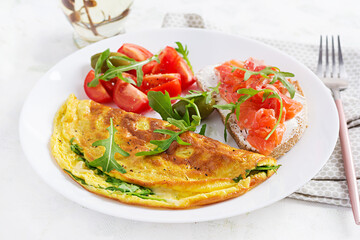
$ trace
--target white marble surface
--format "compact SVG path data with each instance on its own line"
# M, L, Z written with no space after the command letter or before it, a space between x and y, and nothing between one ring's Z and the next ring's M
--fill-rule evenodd
M136 222L115 218L86 209L66 199L49 187L35 173L27 161L20 146L18 134L18 120L22 105L28 93L41 76L61 59L77 50L72 41L72 29L58 7L58 1L54 0L21 1L9 0L0 0L0 73L0 117L0 155L1 163L0 186L0 239L173 239L288 239L360 239L360 227L354 224L351 209L286 199L267 207L241 216L210 222L183 224L157 224ZM229 32L245 35L280 39L310 43L317 42L319 34L330 33L342 34L343 45L360 48L360 21L359 17L360 2L356 0L330 1L303 0L293 1L287 0L261 1L206 1L178 0L174 1L158 0L135 0L133 11L129 17L127 28L129 32L160 27L165 12L196 12L205 17L208 21Z

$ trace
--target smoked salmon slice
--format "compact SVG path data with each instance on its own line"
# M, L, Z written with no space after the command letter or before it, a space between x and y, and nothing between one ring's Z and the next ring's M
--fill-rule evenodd
M278 125L276 126L280 113L281 104L279 99L275 98L269 98L263 97L264 92L260 92L248 99L240 105L240 114L237 123L241 130L245 129L247 133L246 139L252 147L258 150L260 154L269 155L275 147L281 144L286 128L284 122L293 118L302 110L303 106L301 103L291 99L288 90L279 80L272 82L271 74L266 77L256 74L251 75L246 81L245 76L246 70L257 72L267 67L260 61L250 58L244 62L233 60L224 63L214 68L220 78L219 94L229 103L235 103L243 95L237 93L237 89L250 88L257 90L269 89L277 93L281 98L283 106L282 111L282 116ZM268 136L275 126L277 127L272 134Z

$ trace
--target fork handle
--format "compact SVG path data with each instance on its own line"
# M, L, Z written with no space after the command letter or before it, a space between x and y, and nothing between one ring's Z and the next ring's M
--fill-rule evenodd
M357 225L360 225L360 207L358 190L357 185L357 181L355 171L354 164L352 156L350 143L347 125L342 103L339 92L335 93L334 91L334 96L339 116L340 124L340 140L343 158L345 172L347 181L350 200L355 221Z

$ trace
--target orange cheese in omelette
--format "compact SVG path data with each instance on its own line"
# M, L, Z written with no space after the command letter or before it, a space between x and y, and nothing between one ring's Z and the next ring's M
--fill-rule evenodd
M151 207L157 207L179 209L214 203L242 195L271 176L274 172L273 170L257 171L247 177L248 172L258 166L275 166L277 161L273 158L243 150L236 149L210 138L191 132L186 132L180 135L181 139L192 145L186 146L173 142L168 150L158 155L146 156L134 156L137 152L155 149L155 145L151 144L149 140L164 140L168 135L152 132L156 129L166 129L177 131L176 127L163 120L155 119L105 106L89 100L77 100L74 95L70 95L65 104L60 108L55 117L53 134L51 140L51 150L54 157L61 168L86 189L94 193L126 203ZM151 200L117 191L107 189L113 185L106 180L106 176L95 174L94 170L88 168L70 148L70 139L74 138L83 151L85 159L90 162L102 156L106 148L91 146L95 141L108 138L110 133L106 129L110 124L111 117L116 130L115 141L122 149L131 154L127 157L115 153L115 160L126 169L126 174L113 170L107 175L125 182L151 189L153 193ZM238 181L233 181L241 175L243 179Z

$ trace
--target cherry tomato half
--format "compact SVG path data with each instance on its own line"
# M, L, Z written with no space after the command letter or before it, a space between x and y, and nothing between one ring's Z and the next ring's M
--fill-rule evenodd
M133 85L125 82L121 80L118 80L115 86L115 88L113 94L113 100L116 105L120 108L128 112L140 113L145 111L149 109L149 102L147 96Z
M118 52L123 54L137 61L143 61L153 56L153 54L149 51L143 47L139 46L135 44L128 43L124 43L118 50Z
M147 93L150 91L159 91L163 93L166 91L169 93L170 97L172 97L179 96L181 93L181 80L179 79L175 79L168 82L158 86L150 89L145 92Z
M193 73L190 68L187 64L183 58L179 58L179 60L177 63L176 68L176 72L180 74L181 76L181 80L182 88L185 89L186 89L192 85L196 80L196 79Z
M164 48L159 55L159 57L160 63L157 63L154 67L152 73L154 74L156 74L161 73L159 74L168 73L176 73L176 64L178 61L178 60L180 57L175 49L171 47L168 46Z
M143 61L153 56L153 54L145 48L135 44L128 43L124 43L118 50L118 52L123 54L130 58L131 58L137 61ZM156 63L156 61L152 61L147 64L145 64L142 68L144 74L148 74L152 72L152 70ZM130 70L129 73L136 75L136 71L134 70Z
M179 73L181 76L181 82L182 88L183 90L187 88L192 85L195 81L196 79L190 68L185 61L177 52L174 48L167 46L159 55L159 57L160 63L157 63L154 67L152 71L153 74L162 73L162 74L167 73Z
M114 78L108 81L100 80L99 80L101 84L106 90L110 96L112 96L115 86L116 83L118 78L116 78L118 77Z
M95 87L89 87L88 84L89 83L94 79L95 75L94 71L92 69L87 75L84 82L84 88L86 95L92 100L101 103L106 103L111 102L112 99L110 95L106 90L104 86L103 86L101 82Z
M108 81L100 80L101 84L105 87L106 91L112 96L113 96L113 92L115 88L115 86L119 78L117 77L115 77ZM125 78L129 78L135 81L136 83L136 77L134 75L127 73L123 72L122 75Z
M153 68L156 66L157 62L155 60L153 61L152 61L144 65L142 68L144 75L152 73Z
M181 77L180 74L176 73L173 73L169 74L153 74L145 75L143 79L142 85L140 86L140 90L144 92L152 88L154 88L171 81L176 79L181 81Z

